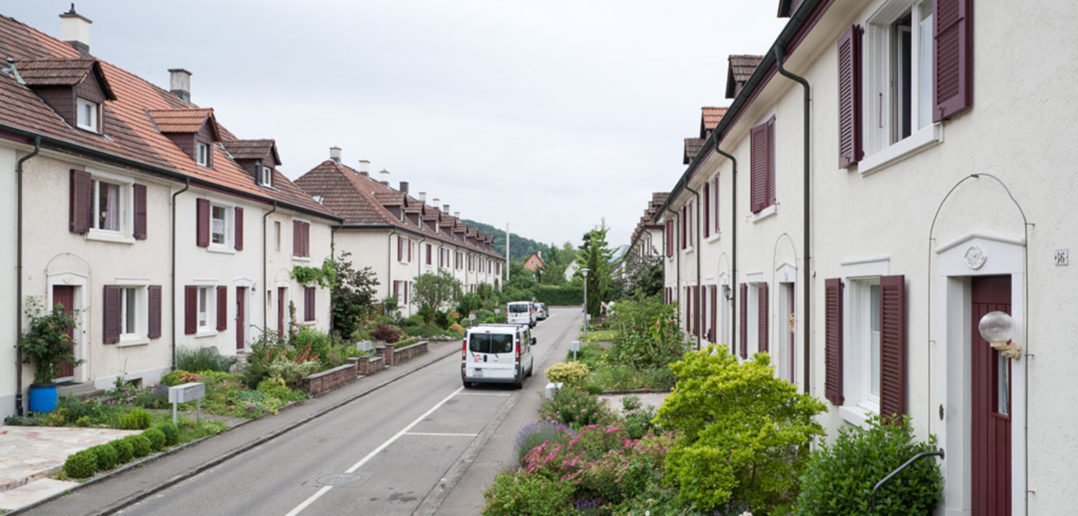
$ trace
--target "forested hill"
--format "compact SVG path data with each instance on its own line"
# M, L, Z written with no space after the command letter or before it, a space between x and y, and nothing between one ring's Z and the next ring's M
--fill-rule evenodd
M511 260L517 260L525 258L529 256L537 250L541 249L546 253L549 246L521 236L515 233L511 233ZM504 256L505 242L505 232L504 228L499 229L487 224L467 219L463 219L465 223L493 236L493 246L496 251Z

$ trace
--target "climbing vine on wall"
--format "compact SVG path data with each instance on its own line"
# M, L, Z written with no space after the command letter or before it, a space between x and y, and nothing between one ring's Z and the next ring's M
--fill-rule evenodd
M316 284L325 288L332 288L336 286L336 264L332 259L326 258L320 267L298 266L293 267L291 273L291 277L305 286L312 286Z

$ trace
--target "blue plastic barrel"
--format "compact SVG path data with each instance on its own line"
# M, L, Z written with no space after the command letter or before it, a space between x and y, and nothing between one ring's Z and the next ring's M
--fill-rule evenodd
M58 393L57 386L53 384L33 384L29 390L29 410L32 412L52 412L56 407L58 399Z

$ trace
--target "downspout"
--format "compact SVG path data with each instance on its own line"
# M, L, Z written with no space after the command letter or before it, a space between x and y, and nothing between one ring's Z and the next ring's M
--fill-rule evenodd
M272 291L268 284L268 280L267 263L268 259L267 232L268 217L272 214L277 211L278 207L277 201L274 201L271 210L263 215L262 228L263 232L262 247L262 261L263 265L262 284L264 289L267 293L271 293ZM263 319L262 331L264 336L268 325L268 308L266 304L265 296L261 296L264 298L259 301L262 305Z
M676 266L675 287L671 297L672 302L675 298L680 299L680 252L678 248L677 234L678 234L677 228L680 223L678 212L667 207L666 210L674 215L675 227L674 234L674 238L671 240L673 245L673 253L675 257Z
M702 329L701 318L701 304L700 300L701 280L701 256L703 247L703 243L701 239L703 221L701 217L700 195L698 191L692 189L686 181L685 189L695 195L697 211L697 221L696 228L698 233L696 241L696 282L695 301L694 322L697 329L696 335L697 345L697 351L701 346L701 339L700 334Z
M334 264L336 264L335 244L335 234L339 227L337 226L331 226L331 248L330 259L334 261ZM329 326L331 335L334 330L334 322L333 318L332 309L331 307ZM330 306L332 307L333 298L332 287L329 292L331 297Z
M171 247L170 252L171 256L170 275L170 294L173 300L170 304L171 330L171 365L170 370L176 370L176 259L176 200L179 195L187 191L190 187L190 178L185 181L185 187L172 195L171 212Z
M804 393L810 393L810 335L811 323L810 310L811 294L809 286L811 279L811 254L810 239L811 235L810 210L810 107L811 98L809 82L804 78L792 73L783 67L783 54L782 45L775 45L776 68L780 74L801 84L804 92L803 109L804 138L803 147L803 241L805 259L803 275L803 310L802 321L803 325L804 381Z
M737 209L736 207L737 191L736 187L737 183L737 161L734 156L720 149L717 142L714 148L717 153L730 160L732 165L731 209L731 223L732 265L730 285L731 293L730 306L731 314L730 319L732 332L731 339L731 355L737 342L737 312L736 308L737 290L737 217Z
M23 233L23 197L22 193L23 187L23 163L34 157L41 151L41 137L35 134L33 151L19 159L16 166L17 186L17 231L16 302L16 339L20 338L22 334L23 308L22 303ZM18 416L23 416L22 357L21 350L17 349L16 360L16 412Z

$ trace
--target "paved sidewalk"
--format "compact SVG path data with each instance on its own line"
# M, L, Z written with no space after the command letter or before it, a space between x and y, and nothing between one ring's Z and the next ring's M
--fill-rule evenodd
M42 514L88 514L114 511L185 479L282 434L314 420L322 415L450 355L458 353L459 343L455 341L430 342L427 353L369 376L363 376L348 385L284 409L278 415L245 422L223 434L175 448L168 452L154 456L142 462L135 473L122 469L100 475L80 484L50 480L45 484L34 483L34 489L25 486L0 493L0 510L24 509L33 513L40 510ZM15 448L7 452L0 440L0 478L6 478L4 472L10 457L18 456L12 463L34 463L38 454L25 453ZM137 489L118 495L114 489L102 489L110 482L100 482L114 477L119 479L137 475ZM69 454L115 438L111 435L96 442L82 441L62 449L57 445L53 455L62 455L58 462L60 466ZM14 427L0 426L0 431L12 428L40 431L44 427ZM13 499L5 503L21 502L11 507L4 505L4 494ZM57 428L62 431L86 431L95 429ZM133 432L97 429L106 432L120 432L125 435ZM71 495L55 498L70 490L76 491ZM49 444L42 442L43 447L48 448Z

